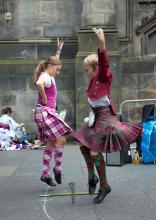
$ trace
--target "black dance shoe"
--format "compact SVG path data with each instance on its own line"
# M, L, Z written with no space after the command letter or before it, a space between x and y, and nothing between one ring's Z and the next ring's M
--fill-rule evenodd
M52 186L56 186L56 185L52 180L50 177L41 176L40 180L46 183L47 185Z
M101 190L101 188L99 191L97 195L94 199L94 203L97 204L102 202L108 193L109 194L111 191L111 187L109 186L106 188Z
M95 175L89 179L89 184L88 182L89 186L89 193L90 195L94 194L95 190L96 190L96 186L99 181L98 177Z
M62 180L61 182L61 173L57 173L55 169L55 167L53 170L55 179L58 184L61 184Z

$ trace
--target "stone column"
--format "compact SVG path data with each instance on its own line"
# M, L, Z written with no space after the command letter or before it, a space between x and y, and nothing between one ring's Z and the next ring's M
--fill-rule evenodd
M86 56L92 53L97 53L98 43L96 37L91 28L93 26L98 26L102 27L105 33L106 43L110 61L111 69L112 69L114 78L112 88L113 86L112 93L115 104L119 105L121 96L121 58L119 50L118 35L117 29L115 27L116 21L115 0L81 0L82 7L81 22L81 28L78 34L78 50L76 58L76 100L76 127L79 128L83 123L83 118L88 116L89 110L89 106L87 102L86 90L88 85L88 81L85 73L83 67L83 61Z
M86 27L92 25L113 26L115 26L115 12L116 14L115 7L115 0L81 0L82 7L81 24L82 27Z
M90 30L80 30L79 34L78 35L78 51L76 57L75 63L76 67L75 75L76 81L76 127L79 128L83 123L83 119L88 116L89 110L89 106L87 100L86 91L88 84L88 80L83 68L83 61L86 56L92 53L97 53L98 43L94 33ZM109 56L110 64L113 74L112 93L113 99L118 109L121 102L121 88L122 90L121 81L121 57L119 49L118 38L117 31L115 30L108 29L104 29L105 33L107 49Z

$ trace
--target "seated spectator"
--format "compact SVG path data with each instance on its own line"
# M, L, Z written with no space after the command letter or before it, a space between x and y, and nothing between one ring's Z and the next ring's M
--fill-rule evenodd
M0 118L0 123L8 124L10 129L10 131L9 135L12 140L15 140L20 139L21 134L22 136L22 132L24 125L25 124L20 124L15 122L15 121L12 117L12 112L13 112L11 107L6 107L2 109L2 116Z

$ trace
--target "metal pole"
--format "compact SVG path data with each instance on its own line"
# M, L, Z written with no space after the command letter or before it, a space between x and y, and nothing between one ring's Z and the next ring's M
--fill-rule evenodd
M72 204L75 204L75 182L70 182L69 185L69 187L71 191L71 196Z

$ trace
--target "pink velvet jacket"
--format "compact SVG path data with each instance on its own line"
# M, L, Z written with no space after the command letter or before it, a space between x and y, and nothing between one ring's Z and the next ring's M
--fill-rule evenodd
M98 49L98 54L99 70L97 76L93 78L90 82L89 86L87 90L87 94L90 99L95 100L96 100L106 95L107 95L110 101L111 108L112 110L112 112L115 116L116 112L115 107L112 100L111 95L111 87L112 77L112 73L110 69L108 56L106 50L102 52Z

